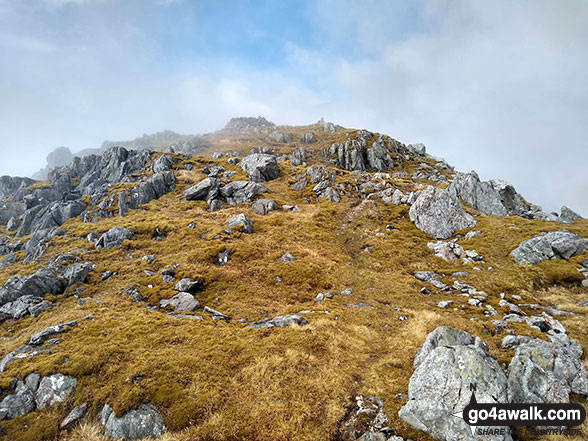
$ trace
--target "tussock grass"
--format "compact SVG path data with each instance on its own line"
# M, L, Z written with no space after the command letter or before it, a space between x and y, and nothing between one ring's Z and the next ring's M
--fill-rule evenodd
M432 439L401 421L396 414L404 403L395 396L407 391L414 355L428 333L440 325L456 326L484 339L501 362L508 361L513 353L499 348L504 334L497 334L489 319L459 296L444 294L421 295L419 291L425 284L412 277L417 270L436 270L446 275L444 282L453 284L452 271L469 271L469 276L459 279L489 293L488 303L498 309L499 293L522 294L526 303L540 303L576 312L576 316L558 316L573 338L588 348L585 318L588 309L577 306L586 296L586 290L578 286L578 265L586 255L565 261L551 261L531 266L514 264L509 251L534 234L562 228L558 223L486 216L472 210L483 234L460 244L483 255L487 263L466 266L437 259L426 245L432 239L411 224L407 207L386 205L377 198L361 205L356 196L345 196L341 203L305 201L312 191L295 192L288 183L305 168L280 163L280 178L265 184L270 191L265 197L301 207L298 212L275 211L265 216L256 215L247 203L210 213L204 202L181 202L182 191L205 177L199 169L214 162L238 173L234 179L245 179L245 172L222 159L190 158L195 169L177 171L177 190L122 217L116 216L85 224L74 218L65 223L69 235L53 239L41 262L29 265L17 264L0 270L0 284L14 274L31 274L58 254L83 247L89 250L80 257L98 264L80 296L89 298L83 306L72 296L73 289L55 298L56 306L39 317L7 322L0 327L0 350L4 354L26 343L31 334L51 325L92 315L96 320L81 320L77 327L62 336L53 353L14 362L0 376L0 387L6 388L14 377L22 378L30 372L71 374L79 378L74 397L62 404L0 424L14 440L107 440L93 416L108 402L118 415L147 401L159 408L170 431L162 440L290 440L311 441L335 439L344 410L342 403L355 394L381 396L391 423L403 437L419 441ZM160 271L169 264L178 264L177 277L203 277L206 289L196 295L200 302L233 317L230 323L214 321L205 313L202 321L172 319L116 293L135 284L151 306L175 294L174 283L162 283ZM268 142L267 135L210 135L211 150L246 150L259 145L268 145L289 153L295 146ZM247 329L238 319L250 321L305 310L328 310L330 314L308 313L308 326L268 330ZM104 232L117 224L134 230L135 237L112 250L95 250L84 237L92 231ZM351 130L329 134L312 127L278 128L297 140L304 132L314 130L319 142L304 147L313 151L313 161L326 161L317 150L333 142L342 142ZM70 433L58 433L58 425L73 406L89 401L88 418ZM225 219L242 212L254 221L254 234L225 234ZM339 292L349 286L355 293L314 304L317 292ZM465 310L440 310L435 304L448 297ZM588 220L564 227L588 238ZM392 179L393 184L407 192L417 187L410 179ZM220 250L232 253L228 266L219 267L214 264ZM168 235L159 243L151 238L157 226ZM120 273L104 283L99 275L107 269ZM540 337L525 325L515 325L516 332ZM345 171L337 180L353 182L358 177ZM286 264L279 259L287 251L297 259ZM157 257L151 265L140 260L147 253ZM357 309L346 304L368 302L372 307ZM157 277L146 276L144 269L158 272ZM386 237L375 237L376 230L387 233ZM385 231L389 223L397 230Z

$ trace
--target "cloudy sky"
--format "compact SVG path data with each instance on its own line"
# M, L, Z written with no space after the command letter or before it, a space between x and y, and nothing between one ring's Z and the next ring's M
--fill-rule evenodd
M307 124L324 117L341 125L383 132L407 143L424 142L432 155L441 156L461 170L476 169L483 179L500 178L510 181L529 200L555 211L564 203L588 217L588 2L584 0L395 0L391 1L303 0L260 1L186 0L0 0L0 174L30 175L44 164L47 153L61 144L74 150L100 146L103 140L122 140L169 128L181 133L201 133L220 129L231 116L263 115L279 124Z

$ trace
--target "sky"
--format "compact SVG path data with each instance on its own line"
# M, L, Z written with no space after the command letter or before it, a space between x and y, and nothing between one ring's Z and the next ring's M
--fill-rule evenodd
M44 166L47 153L61 145L74 151L99 147L104 140L125 140L166 129L185 134L210 132L221 128L233 116L264 116L278 124L311 124L322 117L337 124L384 133L406 143L424 142L430 154L442 157L461 171L476 170L482 179L502 178L512 183L526 199L556 212L563 203L588 218L588 0L389 0L385 1L313 0L236 0L0 0L0 175L30 175Z

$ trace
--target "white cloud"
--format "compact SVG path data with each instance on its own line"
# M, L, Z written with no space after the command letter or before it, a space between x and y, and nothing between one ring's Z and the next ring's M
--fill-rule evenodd
M40 163L51 148L65 144L75 149L98 146L103 139L122 139L167 128L185 133L201 132L218 129L233 115L263 115L281 124L312 123L322 116L345 126L366 128L388 134L404 142L424 141L432 154L443 156L462 170L476 169L483 178L507 178L528 199L556 210L562 202L588 216L586 169L588 161L585 145L588 134L588 53L583 42L588 41L588 1L511 0L412 0L389 2L316 1L311 9L313 44L308 47L290 36L283 39L283 59L261 71L234 59L207 63L204 59L197 67L168 64L167 54L154 44L149 24L113 13L119 5L103 0L103 14L88 14L81 23L37 23L28 21L27 15L15 16L10 3L0 0L0 12L8 9L10 29L0 30L3 51L0 60L12 68L0 73L0 90L5 104L0 107L0 128L9 151L24 151ZM15 155L13 162L7 148L2 148L2 171L31 169L34 159L25 164ZM271 36L255 22L245 32L258 34L260 43ZM44 0L55 9L72 2L65 0ZM72 0L80 6L101 0ZM128 6L126 13L132 13L139 6Z

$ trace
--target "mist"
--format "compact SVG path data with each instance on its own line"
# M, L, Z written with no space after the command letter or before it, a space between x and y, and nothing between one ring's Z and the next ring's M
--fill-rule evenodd
M189 135L219 130L230 117L263 115L277 124L310 124L322 117L337 124L381 132L407 143L424 142L430 154L442 157L461 171L476 170L483 179L500 178L511 182L524 197L548 210L558 210L563 203L588 217L588 157L586 143L588 136L588 4L581 0L555 2L546 0L510 1L435 0L383 2L370 1L359 4L349 1L284 2L274 5L258 2L226 2L73 0L16 1L0 0L0 174L30 175L44 166L47 154L60 145L75 151L99 147L104 140L126 140L166 129Z

